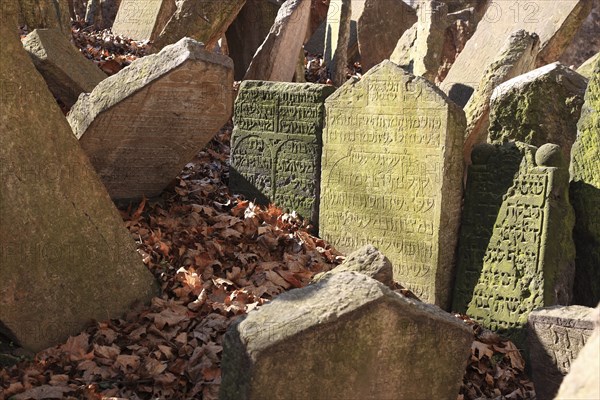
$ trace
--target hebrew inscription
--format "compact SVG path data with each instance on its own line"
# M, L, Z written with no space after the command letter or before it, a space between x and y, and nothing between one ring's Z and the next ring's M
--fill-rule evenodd
M129 37L136 40L153 40L158 34L170 16L175 10L174 2L167 0L122 0L113 25L112 29L115 33Z

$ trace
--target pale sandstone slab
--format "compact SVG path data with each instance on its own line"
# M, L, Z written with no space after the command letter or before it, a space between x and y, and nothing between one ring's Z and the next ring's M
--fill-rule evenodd
M155 40L158 36L176 9L175 0L122 0L117 13L111 30L116 34L121 35L137 40Z
M600 52L594 55L584 62L576 71L581 75L587 78L587 79L591 79L593 75L594 71L594 68L596 64L600 58Z
M335 0L330 3L326 21L324 61L328 66L328 72L335 86L341 86L346 80L346 72L348 61L348 46L350 38L351 18L352 14L351 5L351 0Z

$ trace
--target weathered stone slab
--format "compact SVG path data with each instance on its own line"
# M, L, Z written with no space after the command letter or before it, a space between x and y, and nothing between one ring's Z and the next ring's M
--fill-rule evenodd
M71 38L71 29L69 7L68 0L2 0L2 7L6 8L9 1L16 3L19 24L24 24L31 30L40 28L57 29L61 31L66 38Z
M97 84L108 76L92 62L85 58L65 37L61 31L54 29L37 29L30 33L23 41L23 45L30 55L37 69L41 73L53 95L69 108L74 104L81 93L91 92Z
M364 9L358 21L357 29L358 31L358 45L361 58L361 64L365 72L382 61L389 58L393 51L398 41L404 32L417 22L416 10L401 0L365 0Z
M136 253L135 246L118 213L69 127L56 102L22 46L13 19L0 8L0 89L0 130L3 134L0 149L0 302L0 333L34 352L54 345L81 331L89 321L119 317L135 301L148 301L157 291L153 278Z
M451 102L431 83L420 77L415 77L389 61L384 61L363 76L361 81L349 81L326 100L326 126L324 132L320 216L320 235L341 251L350 251L370 243L386 254L394 265L394 279L424 300L446 308L450 306L450 286L453 279L454 256L459 224L462 192L462 138L466 124L463 111Z
M157 196L182 169L228 120L232 110L233 65L228 57L206 51L202 44L185 37L176 44L169 46L159 53L136 60L128 67L101 82L90 94L82 95L68 115L68 120L74 132L114 200Z
M290 82L293 78L300 51L307 35L310 16L311 0L288 0L280 7L275 21L268 35L257 51L244 77L245 80L258 80Z
M87 0L85 14L82 18L87 24L92 25L97 29L110 29L113 24L121 2L121 0Z
M536 310L529 315L528 324L528 340L530 360L537 399L542 400L552 400L557 393L564 376L570 371L570 366L593 333L595 318L594 309L576 305L574 306L557 306Z
M475 92L465 107L465 112L467 119L467 130L465 135L464 154L465 161L468 166L471 162L471 151L476 144L483 143L487 140L489 124L490 101L495 88L504 82L534 69L536 57L539 51L539 37L534 33L530 33L520 30L510 35L494 61L487 68Z
M468 168L468 175L465 191L459 239L457 267L452 310L458 312L465 313L483 269L485 255L504 196L512 185L523 156L523 149L512 143L506 143L502 145L494 145L483 143L475 147L473 151L473 163Z
M559 146L546 143L533 154L535 146L526 151L513 185L504 197L483 262L483 267L466 313L487 328L507 336L521 349L525 344L526 333L525 326L529 313L538 308L559 304L569 304L572 299L572 288L574 272L574 247L571 235L574 223L574 214L568 199L568 181L567 166Z
M588 16L583 22L575 35L565 50L558 60L565 65L570 66L578 67L584 62L595 54L600 52L600 0L590 0L593 4L593 8Z
M560 400L587 399L596 399L600 398L600 386L598 378L600 375L600 307L594 309L596 328L584 347L580 352L574 363L572 363L570 371L563 380L558 393L555 399Z
M415 301L393 292L377 281L358 273L342 272L308 287L287 292L232 325L225 335L222 365L223 377L220 396L222 400L269 399L456 399L474 336L463 323L434 306Z
M556 61L575 34L578 28L590 12L592 4L590 0L562 0L559 7L555 2L540 0L524 2L498 1L491 2L473 37L467 43L464 49L457 58L441 86L451 99L461 106L465 105L479 83L487 66L493 61L497 53L510 34L520 29L537 33L540 39L540 51L537 62L538 66L544 65Z
M490 124L488 142L521 141L538 147L546 143L552 143L560 145L566 160L570 160L570 152L577 135L577 125L580 115L587 83L586 79L572 70L557 62L537 69L509 80L498 86L494 89L491 100Z
M578 124L578 136L573 148L570 169L571 180L570 189L570 199L575 210L576 222L573 234L577 251L575 284L574 288L575 300L580 305L595 306L600 300L600 58L595 63L594 73L589 82L585 97L585 102L580 120Z
M593 75L594 71L594 68L596 64L600 58L600 52L599 52L584 62L576 71L581 75L587 78L587 79L591 79Z
M158 36L176 9L175 0L122 0L120 5L112 27L112 32L137 40L155 40Z
M247 0L222 0L218 1L210 0L178 0L176 9L154 42L152 46L153 51L157 52L166 46L175 43L185 37L191 38L203 43L208 50L212 50L220 38L224 36L226 30L238 14Z
M350 38L351 8L351 0L335 0L330 2L327 17L326 24L325 43L323 59L328 66L328 71L334 85L341 86L346 80L346 72L348 61L348 46Z
M235 103L234 128L232 135L231 156L230 189L234 193L239 193L262 204L274 203L281 207L295 210L302 216L310 220L315 228L318 224L319 210L318 198L320 175L322 132L324 117L324 101L334 91L334 87L316 84L278 83L258 81L243 81Z

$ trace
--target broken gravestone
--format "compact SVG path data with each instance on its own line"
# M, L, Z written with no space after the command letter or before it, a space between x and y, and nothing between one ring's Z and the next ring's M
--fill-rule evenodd
M155 40L158 36L176 9L175 0L122 0L120 5L111 30L116 34L121 35L137 40Z
M327 16L326 25L325 42L323 59L328 68L329 75L334 85L341 86L346 80L346 73L348 61L348 45L350 37L351 7L351 0L334 0L330 2Z
M291 82L293 78L301 49L306 37L310 18L311 0L288 0L280 7L275 21L269 33L257 51L244 76L244 80L257 80Z
M563 0L558 8L554 2L543 1L535 2L517 2L499 1L491 2L473 37L467 42L463 50L458 56L441 86L451 99L461 106L465 105L481 80L485 70L495 57L498 50L503 44L511 33L521 29L538 34L541 43L536 66L541 66L556 61L590 11L592 5L589 0Z
M318 223L319 209L318 199L320 175L322 132L324 117L324 101L335 89L330 86L308 83L277 83L261 81L245 81L241 84L235 104L234 129L232 134L230 188L233 193L239 193L262 204L274 203L281 207L297 211L302 216L311 221L315 229Z
M85 58L64 36L60 31L53 29L36 29L23 40L23 45L30 55L37 70L41 73L53 95L69 108L73 106L80 94L91 92L97 84L108 76L92 62Z
M59 343L82 330L90 321L117 318L136 301L147 302L158 292L153 276L145 267L136 253L134 242L124 227L121 218L69 127L56 102L22 46L12 17L3 11L0 17L0 85L2 92L0 103L0 129L2 136L0 153L0 334L31 351L38 351Z
M484 143L476 146L473 151L473 163L469 165L466 184L459 239L456 276L453 298L453 305L452 310L456 312L465 313L483 268L485 253L492 236L493 230L504 196L512 185L523 156L523 150L513 143L506 143L502 145L495 145Z
M557 393L564 376L570 371L570 366L593 333L595 319L594 308L576 306L554 306L533 311L529 316L528 323L528 347L536 394L536 398L540 400L552 400Z
M538 147L546 143L558 144L561 148L566 160L570 160L570 152L577 135L577 125L580 115L587 84L587 80L579 74L557 62L537 69L509 80L496 87L492 93L489 133L488 141L493 142L520 141Z
M168 46L159 53L136 60L128 67L101 82L90 94L82 95L67 117L74 133L93 164L113 199L128 199L157 196L182 169L228 120L231 115L232 101L233 65L228 57L206 51L202 44L185 37L174 45Z
M364 3L364 9L358 21L358 44L363 71L367 71L380 62L390 57L398 41L404 32L417 22L417 18L416 11L402 0L366 0Z
M574 288L575 302L580 305L595 306L600 300L600 58L596 63L593 75L589 82L585 96L585 101L578 126L578 136L572 149L570 171L571 178L570 191L570 198L575 210L576 220L575 228L573 233L576 247L576 272Z
M341 272L310 286L283 293L271 302L250 313L230 326L224 338L222 366L223 376L220 395L220 400L281 399L299 398L322 399L449 399L457 397L473 337L471 331L459 320L435 307L402 296L369 277L354 272Z
M569 304L572 299L575 248L571 236L574 223L574 214L568 198L568 175L567 166L559 146L552 144L545 144L535 151L535 147L520 144L525 154L513 184L504 197L483 261L483 266L466 313L487 328L505 335L521 348L525 345L526 334L525 327L529 313L538 308L559 304Z
M361 81L349 81L326 100L326 121L323 140L320 218L320 234L340 251L350 251L370 243L386 254L394 266L394 279L414 293L424 301L436 304L445 309L449 308L455 249L459 226L463 168L462 153L462 138L466 124L463 112L432 84L423 78L412 75L393 63L386 60L364 75Z

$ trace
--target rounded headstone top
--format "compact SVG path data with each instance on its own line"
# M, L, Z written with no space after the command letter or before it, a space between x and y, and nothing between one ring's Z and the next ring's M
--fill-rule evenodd
M553 167L559 167L563 166L563 157L560 146L552 143L548 143L541 146L537 151L535 155L535 161L538 166Z
M482 143L475 146L472 151L471 157L473 165L479 165L486 164L491 156L496 152L496 148L494 145L487 143Z

